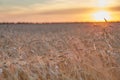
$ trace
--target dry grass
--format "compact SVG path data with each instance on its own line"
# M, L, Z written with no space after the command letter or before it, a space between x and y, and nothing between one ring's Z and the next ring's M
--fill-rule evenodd
M0 80L120 80L120 28L120 24L111 23L112 27L101 27L105 25L103 23L101 24L97 23L97 28L95 25L94 27L92 23L88 23L84 24L46 24L42 25L24 24L1 24L0 27Z

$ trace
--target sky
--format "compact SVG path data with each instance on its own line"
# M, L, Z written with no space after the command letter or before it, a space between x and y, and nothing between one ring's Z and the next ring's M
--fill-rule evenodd
M95 21L100 20L100 17L96 17L100 15L102 19L102 17L110 17L109 21L120 21L120 0L0 0L0 22L78 22L91 21ZM105 16L102 16L103 15ZM110 16L107 16L108 15Z

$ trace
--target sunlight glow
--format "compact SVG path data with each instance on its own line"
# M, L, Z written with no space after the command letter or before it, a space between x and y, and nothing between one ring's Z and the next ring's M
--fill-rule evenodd
M108 6L108 1L104 0L98 0L98 7L104 7Z
M99 11L94 13L93 14L93 19L96 21L104 21L104 17L106 20L111 20L111 16L109 12L107 11Z

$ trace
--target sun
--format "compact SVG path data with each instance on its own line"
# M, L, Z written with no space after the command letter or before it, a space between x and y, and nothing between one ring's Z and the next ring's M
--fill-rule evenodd
M109 12L107 11L98 11L94 13L93 12L93 17L95 21L104 21L104 19L109 20L111 20L111 17Z

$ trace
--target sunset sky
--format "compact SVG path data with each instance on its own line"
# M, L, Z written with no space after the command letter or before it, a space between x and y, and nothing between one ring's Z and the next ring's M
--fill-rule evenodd
M105 18L109 20L110 21L120 21L120 0L0 0L0 22L72 22L95 21L102 21L103 18Z

